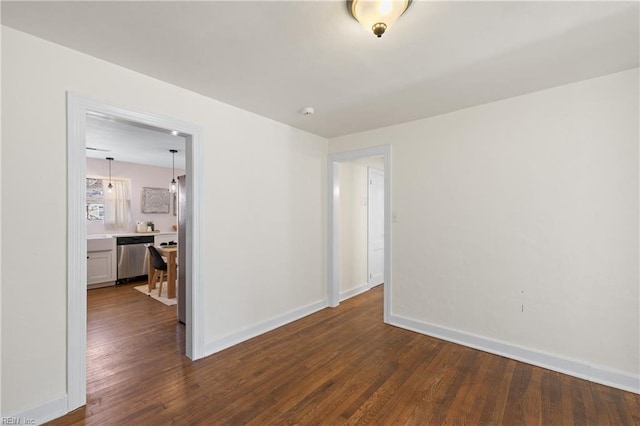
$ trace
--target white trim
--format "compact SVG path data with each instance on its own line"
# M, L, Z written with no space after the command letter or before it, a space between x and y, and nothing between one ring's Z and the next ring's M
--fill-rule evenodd
M68 94L67 99L67 231L67 388L67 413L86 404L86 311L87 307L86 296L86 244L81 243L86 240L86 216L82 210L86 202L86 183L80 187L79 182L86 182L85 124L86 106L81 98Z
M339 279L339 258L338 253L339 247L339 179L337 163L353 161L369 157L380 156L384 157L385 211L384 223L385 227L384 278L384 300L383 304L384 322L388 323L391 312L392 269L391 265L392 253L392 237L391 214L392 198L391 177L392 173L391 166L391 149L390 145L381 146L345 152L329 154L327 164L328 168L327 179L328 230L327 245L327 297L329 306L334 307L339 306L339 290L340 286Z
M204 232L202 219L203 179L202 146L204 142L201 128L197 127L186 133L191 133L191 143L187 143L186 152L186 169L190 174L191 179L187 179L186 185L187 193L187 200L191 200L187 207L187 241L191 240L191 244L187 244L186 260L188 264L186 271L186 331L185 335L186 341L186 354L190 359L195 360L204 357L204 290L203 279L204 273L201 258L201 236ZM180 127L174 129L181 131Z
M627 391L640 394L640 376L614 370L601 366L540 351L511 344L477 335L422 322L397 315L391 315L389 324L402 328L444 340L530 364L576 377Z
M372 221L371 196L372 174L382 174L384 183L384 170L379 169L371 166L367 166L367 244L367 276L370 289L384 282L372 282L371 261L372 246L371 245L371 227L370 225ZM384 196L384 187L383 189L383 198ZM383 215L384 213L384 205L383 207ZM383 268L384 266L384 258L383 260ZM382 277L384 280L384 272Z
M109 180L109 176L92 175L88 174L87 173L86 178L93 179ZM111 176L111 180L114 181L118 181L127 182L131 183L131 178Z
M640 394L640 375L636 376L623 372L596 365L590 365L590 376L588 380L592 382L597 383L627 391ZM571 373L565 373L572 375Z
M326 299L303 307L272 318L266 321L253 325L232 333L224 337L207 343L204 356L208 356L277 328L285 325L321 310L328 306Z
M202 127L175 119L114 106L73 93L67 95L67 174L67 208L68 212L67 227L67 276L68 280L67 303L67 412L86 404L86 225L84 216L86 164L85 142L86 138L85 119L87 111L93 111L160 128L178 131L187 135L187 170L192 177L187 183L190 219L187 231L189 237L186 255L188 264L186 301L187 305L186 355L194 360L203 356L204 340L204 320L201 251L202 180L203 176L201 153Z
M16 413L2 416L3 419L10 418L20 419L22 421L12 424L42 424L62 416L67 413L67 395L64 395L39 406Z
M341 302L355 296L363 293L376 286L371 286L367 283L363 284L359 285L349 290L344 291L340 293L340 302Z
M339 168L336 167L330 156L327 162L328 170L327 176L328 178L328 192L327 197L328 203L327 205L328 211L327 258L327 275L328 279L327 292L328 305L336 308L339 304L339 250L338 246L339 224L340 211L339 208L339 197L340 193L339 188Z

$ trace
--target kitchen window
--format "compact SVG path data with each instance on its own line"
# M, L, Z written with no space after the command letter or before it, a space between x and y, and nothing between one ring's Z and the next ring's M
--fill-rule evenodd
M86 219L90 221L100 221L111 230L124 229L128 228L131 222L130 182L126 179L112 179L111 181L96 177L92 178L86 178ZM110 181L112 184L112 191L107 191L106 189Z
M104 188L102 179L88 178L86 180L86 219L92 221L104 221Z

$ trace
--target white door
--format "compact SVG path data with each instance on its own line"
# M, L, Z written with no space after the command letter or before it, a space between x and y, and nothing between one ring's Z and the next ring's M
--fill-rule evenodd
M368 267L368 282L370 287L382 284L384 280L384 171L369 167L368 170Z

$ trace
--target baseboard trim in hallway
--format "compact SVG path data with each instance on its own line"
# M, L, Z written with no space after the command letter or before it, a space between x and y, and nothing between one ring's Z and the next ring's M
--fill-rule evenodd
M34 424L39 425L57 418L67 413L67 395L65 395L33 408L9 415L2 415L3 420L2 424L8 424L23 425Z
M640 377L599 366L589 364L581 361L569 359L503 342L430 324L391 314L389 324L426 335L505 357L579 378L630 392L640 394Z
M369 283L365 283L346 291L340 293L340 302L342 302L348 299L356 296L369 290L370 288Z
M205 356L208 356L250 339L310 315L329 306L326 299L275 317L271 319L240 330L222 338L210 342L205 345Z

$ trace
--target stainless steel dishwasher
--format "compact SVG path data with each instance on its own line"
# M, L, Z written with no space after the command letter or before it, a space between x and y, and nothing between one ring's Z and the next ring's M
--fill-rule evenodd
M143 279L148 273L148 251L147 246L154 243L154 236L145 236L117 237L116 241L117 249L117 284L132 281L138 279Z

